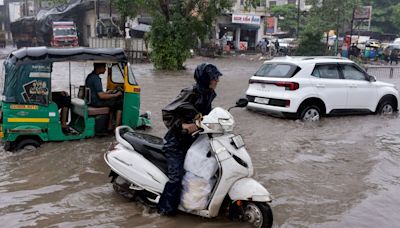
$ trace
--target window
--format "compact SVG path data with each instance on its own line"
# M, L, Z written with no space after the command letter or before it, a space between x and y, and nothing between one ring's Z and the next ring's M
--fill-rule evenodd
M358 80L366 80L365 74L354 66L352 65L341 65L341 70L342 68L343 75L345 79Z
M136 80L132 69L130 64L128 64L128 80L129 84L134 85L138 85Z
M277 2L275 1L270 1L269 3L269 7L272 7L277 5Z
M124 83L124 79L123 68L118 64L113 64L112 67L112 72L111 79L113 83L122 84Z
M288 0L288 4L291 4L296 5L297 0Z
M264 64L255 74L255 76L267 77L271 77L288 78L293 77L299 70L300 72L300 67L294 65L286 64L274 63L272 64Z
M328 79L340 79L340 76L337 64L331 64L327 65L316 65L312 73L312 76Z
M257 7L265 7L266 5L266 0L261 0L256 2L255 3ZM242 0L240 1L240 5L243 5L241 6L245 5L245 1L243 0ZM250 4L248 1L247 4ZM234 2L236 2L235 0Z

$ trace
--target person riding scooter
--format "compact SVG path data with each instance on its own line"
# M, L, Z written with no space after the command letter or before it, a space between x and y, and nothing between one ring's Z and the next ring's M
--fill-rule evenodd
M182 90L180 94L169 104L162 110L163 120L168 129L169 129L164 138L165 142L163 146L163 151L167 159L167 164L168 168L167 173L169 180L166 184L158 204L158 212L163 215L175 215L180 202L182 185L181 184L184 173L183 165L187 151L196 138L192 137L191 134L199 129L194 122L199 115L208 115L212 108L212 102L216 96L215 90L217 85L222 74L214 64L203 63L197 66L194 73L195 85L191 87Z

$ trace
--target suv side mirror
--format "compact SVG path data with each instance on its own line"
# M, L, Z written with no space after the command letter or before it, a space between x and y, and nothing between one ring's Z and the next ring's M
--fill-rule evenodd
M371 82L376 82L376 80L375 76L369 75L368 76L368 80Z

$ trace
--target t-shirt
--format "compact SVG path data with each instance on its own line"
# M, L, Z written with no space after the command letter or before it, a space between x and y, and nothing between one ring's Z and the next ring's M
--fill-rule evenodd
M98 98L98 93L101 92L103 92L103 89L101 80L100 76L93 71L93 72L88 75L85 81L85 86L90 89L91 102L90 104L94 106L100 105L101 102L99 96Z

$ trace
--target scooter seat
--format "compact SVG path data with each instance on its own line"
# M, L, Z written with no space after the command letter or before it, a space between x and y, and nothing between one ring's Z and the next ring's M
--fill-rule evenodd
M152 135L135 132L127 131L129 132L121 133L121 137L131 144L133 148L156 166L163 172L166 173L167 171L167 161L165 156L162 150L163 144L163 139Z

